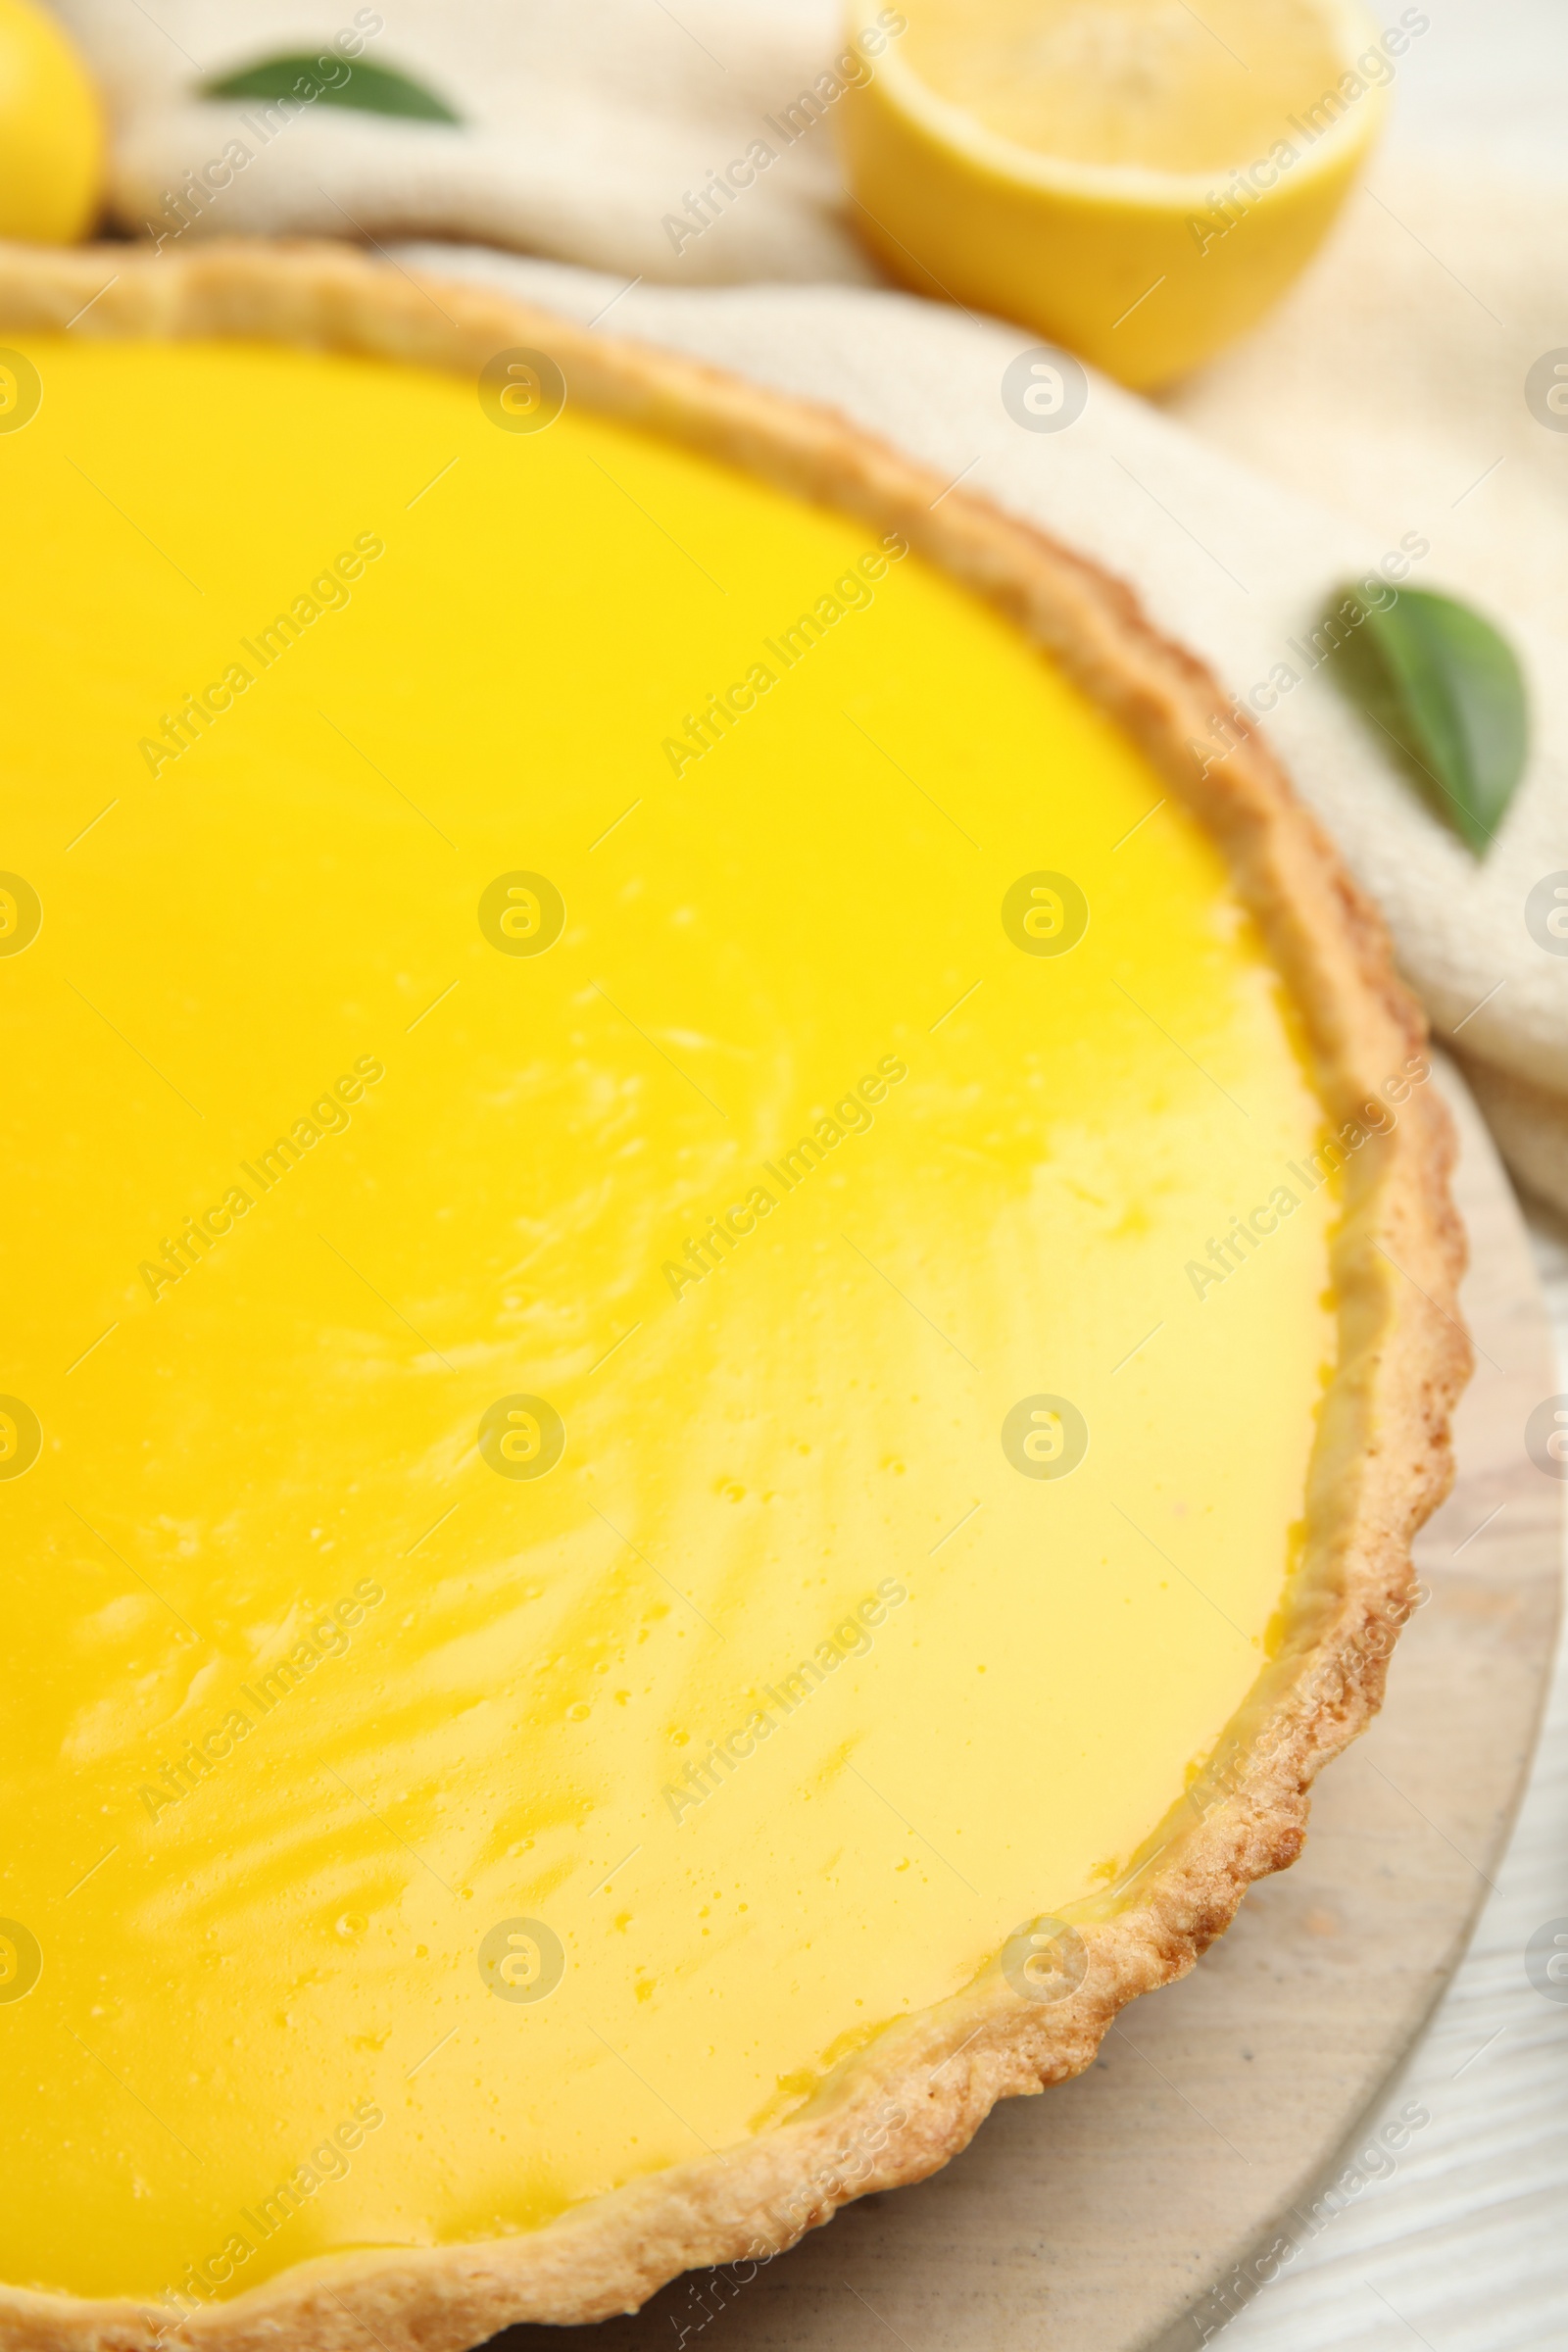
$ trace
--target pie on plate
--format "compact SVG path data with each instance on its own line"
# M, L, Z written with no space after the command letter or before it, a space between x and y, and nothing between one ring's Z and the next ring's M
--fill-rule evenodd
M0 459L14 675L0 884L0 983L9 1039L0 1493L12 1599L0 1935L0 2073L12 2162L0 2228L0 2343L47 2346L472 2344L514 2319L580 2323L632 2307L686 2266L764 2262L854 2195L921 2178L964 2145L995 2100L1079 2072L1122 2004L1185 1972L1257 1879L1299 1851L1312 1776L1369 1718L1411 1590L1408 1538L1447 1484L1447 1411L1465 1372L1447 1127L1382 929L1254 734L1200 761L1219 689L1092 564L825 414L472 289L416 281L339 249L244 245L166 257L7 254L0 261Z

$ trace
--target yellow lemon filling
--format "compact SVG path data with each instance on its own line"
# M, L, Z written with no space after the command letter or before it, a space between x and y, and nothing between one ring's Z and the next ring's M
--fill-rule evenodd
M12 2282L185 2304L230 2294L328 2248L440 2243L522 2230L612 2185L733 2143L797 2110L845 2053L969 1982L1023 1920L1103 1902L1254 1682L1285 1591L1333 1326L1319 1112L1284 990L1216 856L1132 747L1002 619L875 531L568 406L550 423L549 367L506 357L491 384L273 349L100 347L32 340L36 413L0 442L11 656L0 969L8 1049L0 1477L11 1647L0 1877L0 2087L10 2149L0 2269Z
M1125 165L1178 173L1222 171L1288 136L1292 111L1336 84L1347 63L1336 18L1303 0L1208 0L1201 17L1173 0L993 0L977 15L971 0L911 0L904 62L931 88L999 135L1046 156L1094 165Z

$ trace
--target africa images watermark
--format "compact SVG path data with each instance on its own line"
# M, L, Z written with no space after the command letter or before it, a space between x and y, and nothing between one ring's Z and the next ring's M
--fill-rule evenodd
M177 1236L165 1236L159 1246L164 1255L157 1261L142 1260L137 1271L155 1301L194 1267L235 1224L327 1135L344 1132L352 1122L348 1106L364 1099L367 1087L377 1085L385 1076L385 1066L376 1056L368 1054L358 1057L351 1074L344 1074L270 1149L258 1153L258 1165L244 1159L237 1163L255 1192L240 1184L231 1185L222 1200L198 1216L186 1215Z
M1234 2265L1228 2276L1213 2286L1202 2303L1191 2314L1200 2343L1206 2344L1291 2264L1333 2219L1374 2183L1392 2179L1398 2169L1397 2158L1433 2118L1423 2103L1410 2101L1370 2138L1304 2212L1297 2206L1288 2210L1285 2232L1244 2264Z
M808 133L851 87L862 86L872 78L869 62L906 29L907 21L897 8L884 7L873 25L863 26L850 46L789 105L761 118L764 127L783 143L777 148L760 136L719 172L710 172L703 190L682 192L685 214L666 213L660 223L676 255L700 236L786 151Z
M209 685L201 695L186 693L178 711L161 713L162 740L143 736L137 746L155 778L164 766L180 758L265 670L270 669L322 613L343 609L353 600L346 582L360 578L368 563L377 561L385 552L385 542L372 530L358 534L352 551L345 550L265 628L258 631L258 642L242 637L239 642L256 665L254 670L241 662L230 662L220 681Z
M1352 1155L1374 1136L1390 1134L1398 1122L1393 1105L1404 1103L1414 1089L1431 1078L1431 1064L1419 1054L1406 1059L1401 1070L1383 1082L1381 1101L1369 1097L1353 1119L1348 1119L1309 1156L1304 1166L1295 1159L1286 1163L1286 1171L1302 1188L1299 1193L1282 1181L1247 1218L1233 1217L1229 1231L1221 1239L1207 1238L1208 1262L1189 1259L1184 1270L1200 1303L1210 1291L1230 1279L1299 1205L1346 1167Z
M1284 119L1303 144L1283 138L1275 142L1268 155L1234 172L1229 185L1223 192L1210 192L1208 214L1188 216L1188 228L1202 257L1249 216L1251 210L1372 88L1385 87L1396 77L1395 63L1430 25L1431 19L1416 8L1406 8L1397 26L1389 29L1313 105Z
M760 1164L779 1192L760 1182L754 1184L745 1202L732 1203L721 1217L709 1215L706 1232L685 1241L684 1261L665 1260L661 1270L677 1300L687 1288L706 1279L762 1220L851 1135L867 1132L875 1122L870 1105L884 1102L891 1087L901 1084L908 1075L907 1063L889 1054L850 1091L817 1117L810 1136L803 1136L792 1150L780 1153L780 1164L768 1159Z
M304 1631L287 1654L249 1683L244 1683L220 1719L213 1723L199 1741L187 1740L180 1754L161 1768L158 1785L144 1784L136 1793L155 1824L162 1813L184 1799L200 1783L212 1777L257 1728L320 1663L347 1654L353 1630L386 1599L384 1588L373 1579L363 1579Z
M907 2109L885 2097L871 2116L860 2122L830 2156L814 2166L788 2197L770 2197L762 2213L770 2233L754 2235L744 2256L687 2283L688 2320L682 2325L672 2312L671 2326L676 2331L676 2352L692 2333L701 2331L728 2306L722 2289L728 2287L730 2301L758 2277L761 2269L793 2245L815 2219L865 2189L892 2133L908 2122Z
M883 578L891 564L900 562L908 554L908 542L897 531L884 535L879 550L868 552L789 627L780 631L781 642L765 637L762 644L780 665L777 670L761 659L752 664L744 680L731 685L725 694L710 694L702 713L685 712L683 722L690 740L666 736L662 747L676 775L707 755L788 670L794 668L849 612L866 610L875 600L869 582Z
M1327 1656L1317 1656L1298 1686L1292 1714L1275 1713L1248 1740L1228 1732L1187 1787L1184 1801L1200 1820L1243 1791L1256 1765L1266 1763L1296 1737L1295 1718L1303 1710L1339 1710L1388 1661L1407 1622L1432 1597L1431 1589L1419 1581L1354 1631Z
M1240 696L1233 696L1231 712L1216 712L1209 721L1210 742L1190 738L1187 750L1200 761L1200 778L1225 760L1251 731L1251 720L1274 710L1304 678L1320 668L1348 644L1372 611L1386 611L1398 601L1396 583L1407 577L1412 566L1430 553L1430 541L1413 530L1402 535L1399 550L1388 551L1378 564L1305 636L1287 639L1285 649L1303 664L1299 671L1288 662L1275 662L1268 675Z
M882 1580L815 1648L810 1659L803 1659L775 1685L760 1686L768 1703L754 1710L745 1724L711 1744L706 1756L687 1766L681 1782L664 1786L662 1794L676 1823L708 1800L739 1765L804 1705L848 1657L866 1655L873 1646L872 1630L907 1598L907 1588L890 1577Z
M327 90L340 88L353 77L350 60L360 55L368 42L384 29L384 20L370 8L361 8L351 25L335 34L331 47L296 77L293 92L240 114L239 122L256 146L237 136L229 139L217 157L183 174L181 187L163 191L161 219L143 221L155 254L181 235L214 204L255 158Z
M231 2230L223 2245L198 2262L188 2262L178 2284L165 2285L161 2299L165 2308L177 2315L176 2328L190 2313L218 2299L238 2269L328 2183L346 2178L352 2168L351 2157L363 2147L367 2135L380 2129L386 2117L374 2100L364 2100L267 2195L258 2199L255 2208L241 2208L238 2219L245 2226Z

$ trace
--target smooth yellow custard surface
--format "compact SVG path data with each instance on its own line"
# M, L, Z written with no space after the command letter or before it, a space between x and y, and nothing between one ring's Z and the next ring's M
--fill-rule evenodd
M589 2196L787 2118L845 2053L969 1982L1022 1921L1103 1899L1253 1683L1290 1570L1332 1328L1332 1186L1312 1181L1321 1118L1282 987L1216 857L1131 747L1006 625L891 539L574 409L534 432L471 381L276 350L35 343L36 414L0 439L10 667L0 869L0 991L7 1045L0 1498L8 1601L0 1927L1 2273L13 2283L163 2302L228 2295L329 2248L440 2243L524 2230Z

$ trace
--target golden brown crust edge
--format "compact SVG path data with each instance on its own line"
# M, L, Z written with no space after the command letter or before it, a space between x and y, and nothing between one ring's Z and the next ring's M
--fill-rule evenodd
M1454 1149L1447 1114L1429 1087L1416 1087L1396 1119L1350 1157L1337 1259L1342 1347L1308 1483L1308 1542L1286 1643L1232 1728L1200 1802L1177 1807L1130 1878L1081 1929L1090 1964L1076 1991L1049 2006L1017 1994L995 1966L964 1992L897 2026L845 2065L800 2117L738 2149L628 2184L525 2236L454 2247L324 2256L179 2323L177 2336L206 2352L362 2352L368 2328L390 2351L460 2352L517 2320L585 2323L635 2307L680 2270L780 2251L854 2196L920 2180L963 2147L995 2102L1080 2072L1124 2003L1184 1974L1232 1918L1249 1884L1298 1855L1314 1774L1371 1719L1410 1590L1409 1541L1451 1481L1447 1416L1471 1363L1456 1305L1464 1244L1446 1181ZM544 348L564 371L569 398L718 455L798 494L903 532L914 550L1006 612L1122 725L1217 840L1304 1014L1327 1105L1347 1121L1425 1044L1424 1021L1395 971L1384 926L1254 732L1203 774L1191 748L1229 706L1208 671L1153 630L1126 586L1019 520L933 475L840 419L664 352L613 341L500 295L377 266L343 246L230 244L171 258L118 248L63 253L0 246L0 325L17 334L67 329L83 337L235 335L359 352L472 374L500 349ZM0 2287L0 2346L20 2352L132 2352L172 2333L171 2314L129 2300L86 2301Z

